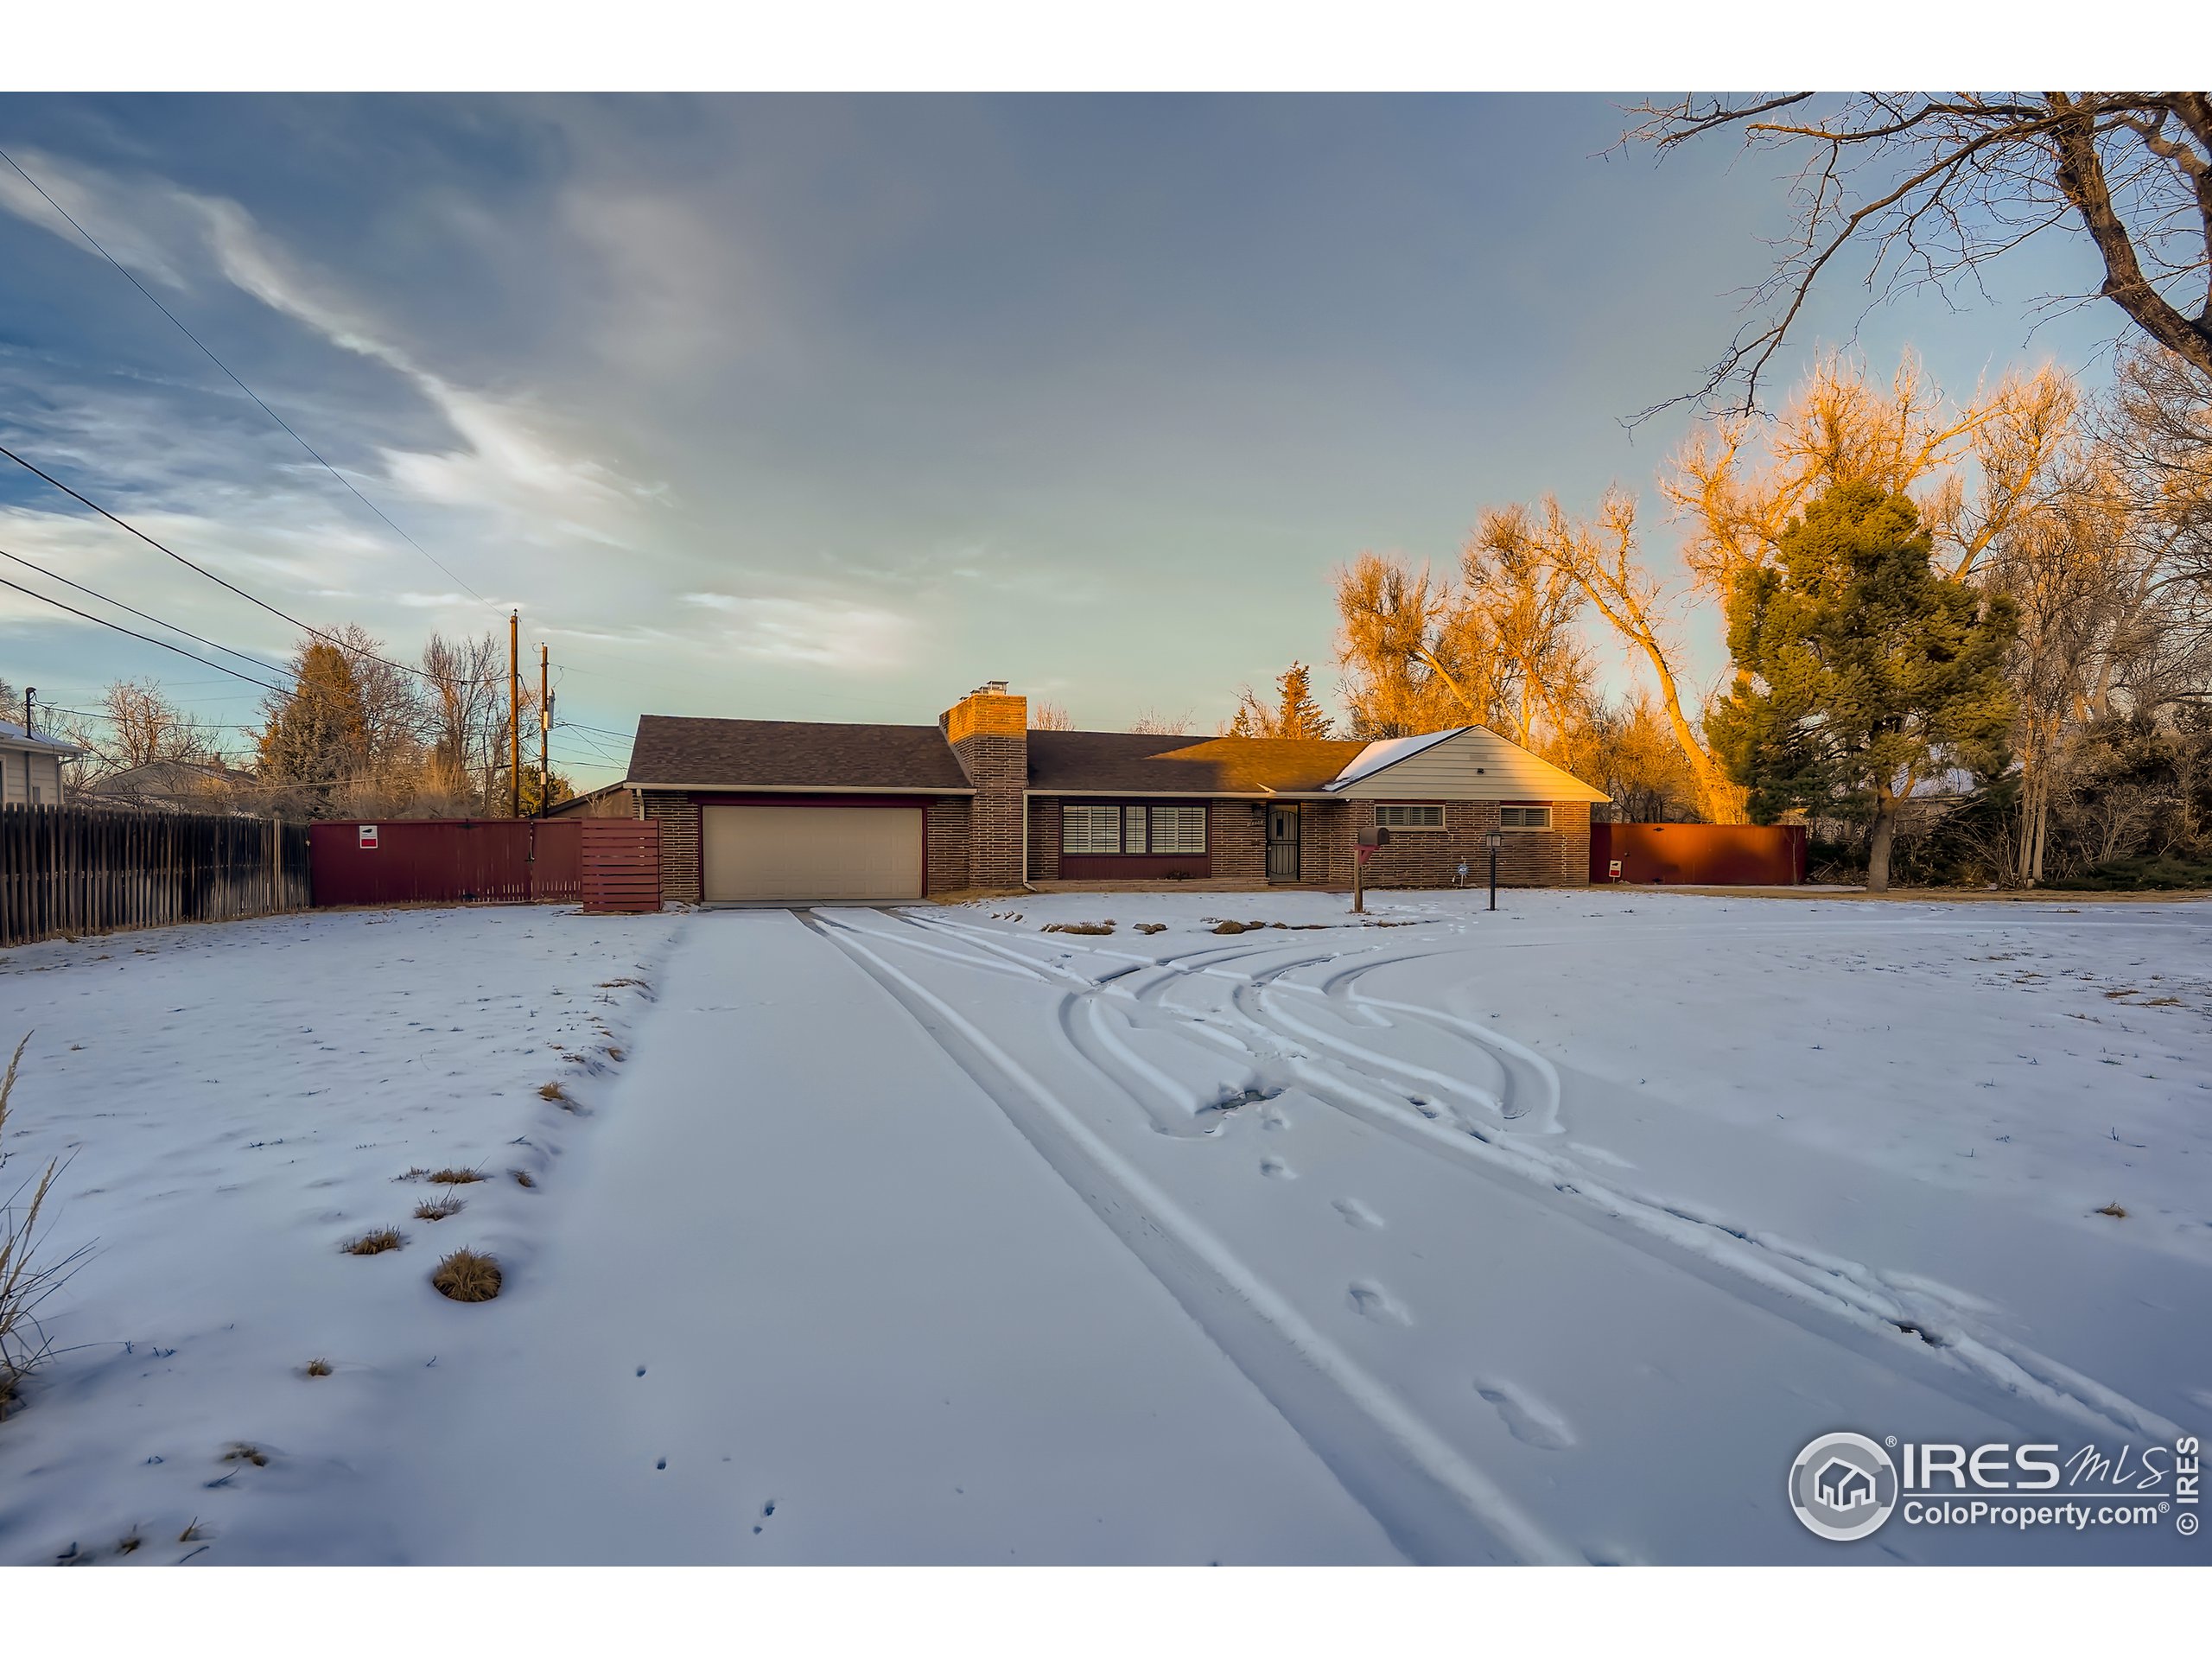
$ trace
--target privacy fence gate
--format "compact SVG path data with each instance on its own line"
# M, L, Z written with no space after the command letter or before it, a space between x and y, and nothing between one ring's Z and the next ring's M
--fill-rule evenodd
M311 828L314 903L318 906L419 904L583 903L589 911L652 911L660 908L658 826L626 820L568 817L545 820L477 819L319 822Z
M15 945L59 936L241 918L306 908L310 898L308 827L266 819L200 814L124 811L41 804L0 806L0 945Z

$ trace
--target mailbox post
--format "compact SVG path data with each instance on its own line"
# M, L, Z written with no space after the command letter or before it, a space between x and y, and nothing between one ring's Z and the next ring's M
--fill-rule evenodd
M1363 913L1363 890L1362 876L1364 866L1375 849L1389 840L1390 831L1386 826L1359 827L1356 836L1353 913Z
M1497 858L1503 839L1501 830L1494 828L1487 832L1486 842L1489 855L1489 910L1496 910Z

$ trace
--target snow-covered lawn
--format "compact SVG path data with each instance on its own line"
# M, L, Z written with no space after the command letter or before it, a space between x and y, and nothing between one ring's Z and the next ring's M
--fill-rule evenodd
M0 1430L0 1560L232 1560L644 1561L2201 1560L2172 1526L2063 1534L1890 1525L1861 1545L1825 1544L1797 1525L1783 1491L1792 1456L1817 1433L2144 1449L2212 1420L2212 906L1882 904L1604 892L1375 895L1363 922L1324 893L1067 895L963 906L595 918L549 910L330 916L35 947L0 958L0 1004L37 1033L26 1057L10 1173L73 1147L54 1239L99 1249L50 1310L62 1354ZM425 1281L449 1243L493 1250L509 1274L497 1302L447 1304ZM486 1171L450 1220L410 1218L433 1188L395 1176L450 1164ZM347 1257L343 1239L386 1223L409 1235L399 1253ZM538 1098L558 1078L588 1115ZM1221 935L1217 918L1284 925Z
M537 1093L553 1082L588 1114L601 1107L676 919L513 910L328 913L47 943L0 955L0 1037L9 1049L29 1029L0 1194L57 1154L71 1160L54 1193L50 1241L57 1254L89 1243L92 1253L43 1311L60 1356L27 1387L24 1408L0 1421L0 1561L180 1560L325 1561L403 1559L406 1516L386 1513L366 1489L393 1436L411 1433L454 1339L499 1306L448 1303L427 1282L439 1256L462 1246L493 1254L522 1285L597 1122ZM342 1243L388 1225L405 1239L398 1251L350 1256ZM435 1223L414 1219L415 1206L450 1191L464 1207ZM450 1187L402 1176L451 1170L480 1173L481 1182Z

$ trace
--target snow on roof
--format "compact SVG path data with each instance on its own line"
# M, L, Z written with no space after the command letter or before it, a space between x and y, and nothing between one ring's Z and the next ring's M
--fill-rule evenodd
M1428 734L1370 742L1350 764L1324 787L1330 791L1340 790L1430 747L1473 728L1463 726Z

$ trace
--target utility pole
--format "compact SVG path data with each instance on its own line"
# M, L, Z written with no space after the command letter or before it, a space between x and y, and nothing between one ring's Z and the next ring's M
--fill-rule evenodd
M550 734L551 727L551 696L548 682L549 656L547 645L541 641L540 683L541 751L540 755L541 785L537 816L544 817L549 804L550 785Z
M511 817L520 818L521 794L519 719L518 611L511 610L510 626L510 772Z

